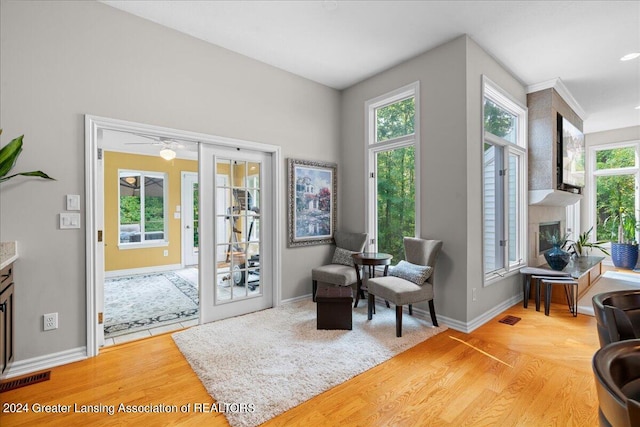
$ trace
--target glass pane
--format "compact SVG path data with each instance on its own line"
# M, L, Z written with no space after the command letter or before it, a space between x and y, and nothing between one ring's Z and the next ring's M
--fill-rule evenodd
M164 178L160 177L155 177L145 176L144 203L145 216L144 233L144 240L164 240Z
M231 283L229 271L228 267L217 270L220 272L217 276L216 296L218 301L226 301L231 299Z
M233 166L233 176L232 187L242 187L246 186L246 162L242 161L234 161Z
M501 252L500 247L502 215L499 207L501 206L500 197L501 194L500 181L497 177L497 171L502 163L502 150L490 144L486 143L484 145L483 193L484 207L484 223L483 227L484 233L484 258L485 272L491 272L503 267Z
M508 217L509 260L510 263L519 261L518 231L520 225L518 221L518 208L519 204L518 197L518 181L519 171L518 156L510 153L509 155L508 178L508 192L509 196Z
M119 187L120 207L120 222L119 239L120 243L125 243L140 242L141 236L141 208L140 185L140 174L121 172L119 177L120 183Z
M376 158L377 170L377 241L378 251L393 255L392 264L396 264L404 258L403 236L413 237L415 233L415 154L414 147L406 147L378 153Z
M404 100L379 108L375 109L376 119L376 142L380 142L399 137L413 134L415 125L414 116L415 118L415 98L411 97Z
M192 226L193 232L193 244L194 250L199 248L199 190L198 183L194 183L193 188L193 222Z
M502 138L513 143L517 143L517 116L505 110L490 100L485 97L484 104L484 129L485 131Z
M625 147L623 148L619 148L596 151L596 169L599 170L619 168L630 167L634 167L636 160L635 151L634 147Z
M635 239L635 191L636 184L634 175L616 175L612 176L596 176L596 183L597 240L610 240L616 242L620 240L625 241ZM620 230L620 218L622 215L622 230ZM618 235L622 232L622 236Z
M247 188L260 188L260 167L261 167L260 163L249 162L248 166L249 168L248 173Z

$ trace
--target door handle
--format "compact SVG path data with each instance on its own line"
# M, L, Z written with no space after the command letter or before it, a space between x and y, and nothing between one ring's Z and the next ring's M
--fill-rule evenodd
M191 227L188 225L185 226L186 229L190 229Z

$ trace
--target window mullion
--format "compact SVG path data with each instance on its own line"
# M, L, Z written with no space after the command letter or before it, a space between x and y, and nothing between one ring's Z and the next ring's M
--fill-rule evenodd
M140 239L141 243L146 241L146 226L145 221L146 217L145 212L146 212L146 208L145 204L146 200L145 193L146 195L146 175L141 173L140 183L141 181L140 190L140 225L141 223Z

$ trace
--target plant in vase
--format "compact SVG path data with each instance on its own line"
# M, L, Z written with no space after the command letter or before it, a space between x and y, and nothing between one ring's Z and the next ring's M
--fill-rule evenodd
M584 256L588 251L592 249L596 249L600 250L603 254L610 255L606 248L602 245L608 242L606 240L602 240L594 242L590 242L590 235L593 230L592 226L588 231L584 232L579 235L577 240L570 243L570 252L577 257Z
M638 259L638 245L635 237L637 222L634 213L629 213L625 207L621 206L611 211L610 215L604 221L603 225L612 231L612 235L617 234L617 242L612 240L611 247L611 254L613 265L619 268L634 269Z
M548 243L552 245L552 248L544 252L544 256L547 263L551 269L560 271L564 269L571 259L571 254L563 249L568 243L567 235L561 236L556 233L551 234L546 232L544 236Z

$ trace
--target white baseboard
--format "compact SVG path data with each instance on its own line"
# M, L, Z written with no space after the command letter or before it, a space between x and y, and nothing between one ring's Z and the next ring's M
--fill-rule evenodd
M180 264L170 264L172 265L167 265L147 267L130 269L107 271L105 271L105 278L110 278L142 274L147 274L166 271L177 270L184 267Z
M455 319L448 318L444 316L437 316L438 320L442 320L442 322L451 328L465 333L469 333L473 331L488 322L496 316L516 304L522 301L523 297L522 295L517 295L510 298L488 311L466 323Z
M9 378L28 374L66 364L82 360L87 359L87 355L86 346L85 346L72 349L28 359L17 361L13 363L3 377L4 378Z

